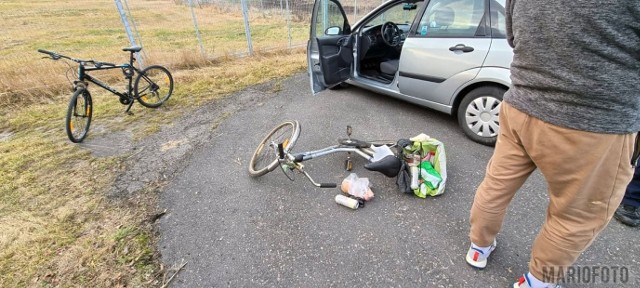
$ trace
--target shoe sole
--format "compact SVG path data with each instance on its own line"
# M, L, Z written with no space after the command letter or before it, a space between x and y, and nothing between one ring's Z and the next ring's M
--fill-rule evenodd
M614 213L614 218L623 224L624 224L631 227L636 227L640 226L640 220L634 220L626 216L615 214Z
M469 254L467 254L465 258L468 265L470 265L470 266L478 269L482 269L486 268L487 264L488 257L486 258L484 262L482 262L474 261L471 257L470 259ZM490 250L489 254L491 254L497 247L497 242L498 241L494 240L493 247L494 248ZM477 265L472 263L478 263ZM482 263L484 264L479 264Z
M468 265L475 268L479 269L483 270L482 269L486 268L487 263L486 259L483 263L485 264L479 264L482 262L473 261L467 254L466 259L466 261ZM474 264L472 264L473 262L478 263L479 266L477 266Z

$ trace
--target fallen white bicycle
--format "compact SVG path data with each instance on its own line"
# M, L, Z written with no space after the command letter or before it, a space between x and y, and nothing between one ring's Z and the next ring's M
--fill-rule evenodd
M332 188L337 187L337 183L318 183L306 172L302 162L331 154L340 152L347 153L347 158L345 162L345 169L351 172L352 166L351 153L353 153L371 162L364 165L366 169L379 172L388 177L395 177L400 170L401 160L391 153L391 148L397 144L393 141L363 141L350 138L353 129L347 125L347 138L338 139L338 144L317 150L295 153L291 152L300 134L301 128L298 121L286 121L273 128L260 143L251 158L248 170L251 176L258 177L274 170L279 166L286 176L293 181L295 173L303 174L314 186L322 188ZM384 157L379 157L380 153L386 153Z

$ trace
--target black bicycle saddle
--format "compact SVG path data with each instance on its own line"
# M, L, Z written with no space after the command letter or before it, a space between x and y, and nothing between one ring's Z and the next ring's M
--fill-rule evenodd
M142 50L142 47L138 46L133 46L131 47L127 47L122 49L123 51L132 52L138 52Z
M389 155L378 161L365 164L364 166L367 170L379 172L383 174L388 177L393 177L397 176L400 170L401 166L401 160L393 155Z

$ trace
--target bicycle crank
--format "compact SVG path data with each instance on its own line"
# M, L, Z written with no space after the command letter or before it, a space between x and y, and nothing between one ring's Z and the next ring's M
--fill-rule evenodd
M129 98L123 97L119 97L119 102L124 105L126 105L130 104L132 100Z

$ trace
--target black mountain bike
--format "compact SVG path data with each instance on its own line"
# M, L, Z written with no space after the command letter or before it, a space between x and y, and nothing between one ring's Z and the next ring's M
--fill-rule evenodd
M142 47L129 47L122 50L130 53L129 63L121 64L115 64L90 60L78 59L38 48L38 52L49 55L52 60L66 59L78 63L77 76L73 83L73 94L69 103L65 126L68 137L74 143L82 142L87 135L90 126L92 114L92 98L87 86L89 81L119 97L120 103L127 106L125 113L129 113L131 107L136 100L145 107L152 108L160 107L171 96L173 89L173 78L168 69L159 65L148 66L142 70L134 66L135 59L134 54L142 50ZM121 92L87 73L91 71L121 69L128 82L127 91Z

